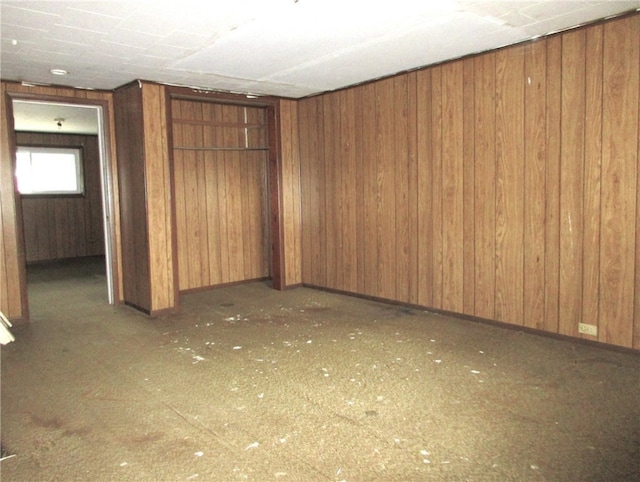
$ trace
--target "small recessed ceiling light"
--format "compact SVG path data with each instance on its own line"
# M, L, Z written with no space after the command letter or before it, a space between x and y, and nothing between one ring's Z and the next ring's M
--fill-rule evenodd
M11 42L12 45L15 46L18 44L18 40L14 39L12 39Z
M50 72L51 74L56 75L63 76L68 74L69 73L65 70L63 69L59 69L53 68L55 69L51 69Z

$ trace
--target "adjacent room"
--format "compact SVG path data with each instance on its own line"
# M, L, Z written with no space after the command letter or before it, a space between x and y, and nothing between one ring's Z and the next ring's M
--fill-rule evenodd
M0 310L7 319L1 339L1 474L4 480L587 480L640 480L640 2L545 1L347 2L313 0L53 2L1 1Z

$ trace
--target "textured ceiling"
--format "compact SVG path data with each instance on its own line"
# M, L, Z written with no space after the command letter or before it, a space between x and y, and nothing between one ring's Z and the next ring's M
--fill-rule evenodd
M639 8L640 1L563 1L395 0L390 1L349 0L71 1L1 1L1 74L3 79L87 88L112 89L137 79L243 93L266 94L297 98L335 89L473 53L495 48ZM67 76L54 76L49 71L54 68L68 70Z
M474 53L496 48L640 8L640 1L570 1L396 0L381 1L353 0L66 1L0 1L0 76L6 80L110 90L138 79L247 94L270 95L298 98L336 89ZM76 106L24 102L14 104L16 128L22 130L85 133L97 132L96 110ZM63 69L69 73L65 76L54 76L50 69ZM64 118L62 127L57 127L56 118Z

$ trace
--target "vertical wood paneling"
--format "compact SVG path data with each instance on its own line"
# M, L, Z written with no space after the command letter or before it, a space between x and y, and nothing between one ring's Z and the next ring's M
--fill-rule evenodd
M309 274L303 278L308 283L319 286L326 286L324 227L325 223L325 211L324 207L325 199L324 153L322 137L323 121L322 97L314 97L304 104L307 108L307 124L309 137L306 139L308 148L304 153L301 163L303 170L303 190L307 207L304 213L303 222L304 248L303 258L307 260L309 268Z
M243 194L242 189L242 170L246 167L240 163L240 153L236 151L224 151L224 158L226 181L227 201L228 201L225 221L228 225L228 236L227 240L230 275L229 282L244 280L244 249L245 239L243 229L244 220L243 216L242 203ZM236 106L223 105L223 121L229 123L236 123L241 122L242 109ZM242 133L239 129L225 127L225 145L234 147L240 145L239 137Z
M220 229L220 220L221 212L218 208L219 186L217 171L218 164L217 159L218 153L214 151L204 151L204 173L205 197L202 209L207 220L207 238L208 244L206 248L208 254L209 270L208 285L217 285L223 282L222 270L221 245L222 241ZM221 110L218 105L207 103L201 104L202 112L202 118L219 122L221 121ZM203 125L203 146L216 145L216 131ZM172 106L177 106L178 112L171 110L174 117L179 116L181 103L173 101ZM181 183L176 180L174 184L176 194L181 190L177 188ZM181 125L173 122L173 129L182 129ZM174 156L179 156L181 151L174 150ZM180 200L176 198L176 208L180 205ZM182 233L178 232L179 236L185 236L186 232ZM188 209L186 203L181 209ZM188 263L188 259L180 262ZM177 144L173 145L186 145L183 143ZM179 248L177 253L183 252ZM181 282L179 286L184 286Z
M362 149L364 185L364 197L362 201L364 213L364 249L365 253L363 274L364 278L364 293L371 296L379 296L378 271L378 245L377 241L378 231L378 219L377 204L378 194L377 171L377 137L376 100L375 85L371 83L362 87L363 116L362 123L362 141L359 148Z
M316 167L316 178L322 179L322 183L318 183L318 191L316 195L317 205L313 206L317 213L317 222L315 226L314 239L317 244L316 249L317 256L314 260L315 264L315 278L319 286L330 286L327 270L327 260L330 258L326 240L327 232L327 225L330 221L326 208L325 200L327 196L326 156L325 152L324 133L325 132L324 125L325 121L323 97L316 97L315 118L312 120L316 126L316 154L321 161Z
M283 225L284 253L285 259L295 256L295 246L291 243L293 236L292 226L290 222L292 206L293 202L291 184L291 169L290 160L292 156L292 110L290 106L290 102L282 101L280 105L281 145L280 151L282 162L282 214L285 221ZM251 263L253 260L248 259L249 263L245 264L246 271L245 277L251 269ZM285 285L289 284L288 280L290 276L288 270L284 277L284 281ZM244 213L249 213L250 206L245 202L243 209ZM252 240L248 238L249 250L251 250ZM245 185L244 190L247 190L249 186Z
M20 255L18 219L17 202L14 190L14 175L12 167L12 153L9 146L9 132L6 127L0 130L1 141L0 162L0 219L1 223L0 248L0 310L10 319L18 319L29 316L26 307L26 290L22 290L26 284L26 280L20 268L20 263L24 261L24 254ZM9 90L6 83L2 82L1 87L0 112L2 125L7 127L8 117L8 112L11 112L11 106L7 106L8 99L6 94Z
M640 235L638 181L640 15L633 15L527 43L362 85L345 91L299 101L299 112L303 227L314 223L314 229L303 229L303 257L330 271L342 290L462 313L577 337L580 322L599 326L599 341L624 346L640 346L638 268ZM345 257L350 253L353 231L348 210L355 203L357 278L354 286ZM313 268L303 270L303 283L336 288L334 283L324 282ZM319 222L318 208L326 209L326 221ZM355 152L355 173L352 167L352 145ZM352 186L357 197L345 187Z
M578 323L581 318L582 296L582 255L583 217L582 202L583 196L584 147L585 89L585 30L577 30L562 36L562 105L560 177L562 192L560 203L560 299L559 331L562 334L577 336Z
M640 16L637 15L604 25L603 68L603 127L601 247L600 307L601 321L606 320L606 324L600 324L600 339L605 342L620 345L631 346L633 335L634 294L635 266L631 261L635 259L635 230L638 220L635 203L630 201L637 199L638 131L638 115L639 67L638 63Z
M326 219L325 228L325 240L326 252L325 265L327 286L334 289L340 289L341 280L342 252L341 236L342 222L340 211L344 200L340 195L340 179L341 175L340 150L340 99L338 93L332 93L323 97L323 104L324 118L322 136L324 147L324 170L326 190L324 200L324 207Z
M413 304L419 304L418 294L420 288L419 275L419 222L418 193L419 186L418 175L418 142L417 109L418 88L417 83L417 72L408 74L407 85L407 154L408 158L407 175L408 231L408 264L407 268L409 296L408 301Z
M443 90L442 83L442 67L434 67L431 72L431 126L432 130L431 147L431 184L432 236L431 258L429 262L433 273L431 289L433 307L441 309L443 305L443 192L442 178L443 168L442 149L444 136L443 131L442 94Z
M196 205L200 207L197 212L196 227L198 235L195 238L195 259L199 259L198 266L198 282L200 286L208 286L212 284L211 280L209 259L210 253L208 249L209 243L208 239L210 231L208 224L209 219L207 215L207 191L206 178L205 151L197 151L195 160L196 178L197 182L195 187L197 195L196 201ZM193 130L195 137L194 141L195 145L204 145L204 130L203 126L199 126ZM194 116L198 119L203 120L203 106L197 103L194 107Z
M148 228L149 226L148 251L150 269L151 313L173 308L176 304L174 284L171 206L171 193L168 158L167 132L164 87L156 84L143 84L142 90L145 166L145 184Z
M189 241L187 234L187 210L186 193L184 189L175 189L174 196L177 246L184 246L188 245ZM183 186L185 183L184 175L185 169L185 158L190 153L180 150L174 150L173 155L173 173L175 186ZM179 249L176 254L178 259L178 282L179 286L184 286L189 284L189 264L188 249ZM183 127L180 123L172 125L173 145L184 145ZM182 117L182 104L173 102L172 107L172 115Z
M340 186L341 198L345 201L341 204L342 244L342 273L341 289L350 292L356 292L358 283L357 230L357 219L356 208L358 204L356 195L357 189L356 153L355 98L354 89L342 90L339 94L340 100L340 109L341 151L340 156L342 160Z
M353 150L355 158L355 199L356 221L356 239L355 246L357 262L357 266L356 270L357 276L357 286L355 292L360 293L366 293L365 273L366 265L366 257L365 208L366 202L365 200L369 193L365 191L365 150L362 144L365 135L364 128L364 105L365 101L364 97L363 88L352 88L354 99L353 111L354 119L354 135L351 141L351 149ZM302 190L301 195L306 192Z
M286 271L285 285L289 286L300 284L302 279L301 268L302 262L300 244L300 166L298 140L298 111L296 102L287 100L280 103L282 140L281 156L282 160L283 178L282 182L283 190L284 251ZM252 238L252 251L255 247L255 243L259 240ZM252 258L251 265L261 262L257 259ZM254 212L255 204L249 208L249 213Z
M475 195L475 106L475 67L474 62L463 62L463 162L463 231L462 235L463 251L463 312L471 313L475 311Z
M146 207L146 190L140 189L145 183L145 154L143 142L144 136L144 128L142 110L142 96L138 85L130 85L118 90L115 94L115 113L118 143L118 170L120 179L123 264L124 301L147 311L152 311L150 263L148 237L149 228Z
M442 67L442 155L442 184L443 188L442 209L442 237L443 241L442 252L442 309L458 312L463 311L464 280L463 268L464 256L463 224L464 220L464 142L463 129L464 125L463 110L463 64L459 61L446 64ZM462 135L448 135L451 131Z
M473 59L475 71L475 101L474 105L475 123L475 183L474 187L475 233L475 267L474 271L475 277L474 315L493 320L495 313L495 163L495 53L490 53Z
M395 197L396 163L394 157L394 138L393 79L386 79L375 84L376 100L377 153L376 176L377 191L376 206L378 218L377 236L378 288L379 296L389 299L396 299L396 248L397 236L395 218Z
M534 42L525 46L525 156L524 161L525 165L524 230L524 317L523 324L528 327L540 329L544 328L545 236L545 199L546 115L546 47L544 42Z
M208 207L220 213L216 216L220 224L217 227L219 231L220 242L221 278L222 282L228 282L232 279L229 255L228 251L229 223L227 222L228 216L228 207L226 165L226 153L222 151L215 151L215 177L217 185L217 205ZM215 146L226 146L225 133L223 128L214 129L216 142ZM224 106L219 103L216 107L216 118L220 123L224 123ZM212 230L216 230L215 225Z
M547 152L545 172L546 176L545 183L545 305L544 330L557 333L559 324L559 292L560 236L560 178L561 116L562 56L562 36L556 36L547 40L547 79L546 112L547 124L546 128L547 142Z
M433 299L433 289L434 275L432 259L433 244L432 199L433 180L432 167L432 155L430 141L432 135L431 100L431 70L423 70L416 73L417 79L416 111L417 157L417 208L418 224L417 228L418 284L418 304L426 306L434 306Z
M635 273L635 303L633 341L633 348L640 349L640 266L640 214L640 189L637 189L636 198L637 196L636 211L636 232ZM637 188L640 187L640 95L638 101L638 130L637 159L636 170L638 174L637 181ZM640 50L638 53L638 62L640 65ZM640 36L640 29L636 29L637 35ZM640 89L640 84L638 88Z
M396 290L395 299L405 302L409 302L410 278L409 253L409 189L410 183L408 177L410 173L409 155L408 100L408 76L398 76L393 79L393 105L397 106L394 110L393 155L395 170L395 197L395 243L396 251L395 255L394 274L396 281ZM403 273L402 277L397 275Z
M583 209L584 216L583 255L582 309L583 319L588 315L596 326L600 321L599 298L600 252L601 174L602 150L602 126L603 88L602 81L603 41L603 25L598 25L586 30L585 101L585 138Z
M524 54L523 46L507 49L496 52L496 289L496 320L522 325L523 319L523 221L524 155L524 94L523 90Z
M184 291L233 282L267 277L269 273L268 241L266 205L266 151L244 149L249 148L266 148L266 139L261 132L261 125L265 122L264 109L237 105L178 99L172 99L174 185L176 204L177 251L179 259L179 290ZM293 146L291 133L292 113L290 104L283 104L283 125L289 127L289 133L285 135L286 143L280 146L287 162L283 162L283 210L285 247L285 256L293 261L296 256L296 243L292 228L296 183L293 172L297 164L297 158L293 158ZM295 268L289 272L295 277Z
M319 183L313 182L313 178L309 172L312 166L317 164L312 162L314 153L313 144L314 139L311 109L314 104L309 101L298 103L298 129L300 141L299 151L300 155L300 175L301 195L304 195L304 201L301 196L301 236L302 280L314 285L313 258L317 252L312 241L312 225L314 221L314 213L312 206L317 204L314 188Z

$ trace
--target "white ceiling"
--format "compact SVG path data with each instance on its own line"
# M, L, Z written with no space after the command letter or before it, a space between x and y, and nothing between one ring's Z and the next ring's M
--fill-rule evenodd
M14 125L15 131L46 132L55 132L67 134L97 134L99 129L98 118L99 113L98 107L73 104L52 103L35 101L13 100Z
M228 0L78 1L1 1L1 74L3 79L101 89L112 89L137 79L243 93L266 94L297 98L335 89L476 52L495 48L639 8L640 1L593 1L579 0L557 1L403 0ZM54 76L50 72L54 67L70 72L66 77Z
M137 79L240 93L298 98L336 89L474 53L496 48L640 8L640 0L626 1L548 0L534 1L432 0L224 0L52 1L0 0L0 75L6 80L111 90ZM59 113L55 110L40 114L45 117L41 129L31 125L31 130L42 130L57 117L70 118L76 113ZM63 69L69 73L65 76L54 76L50 69Z

